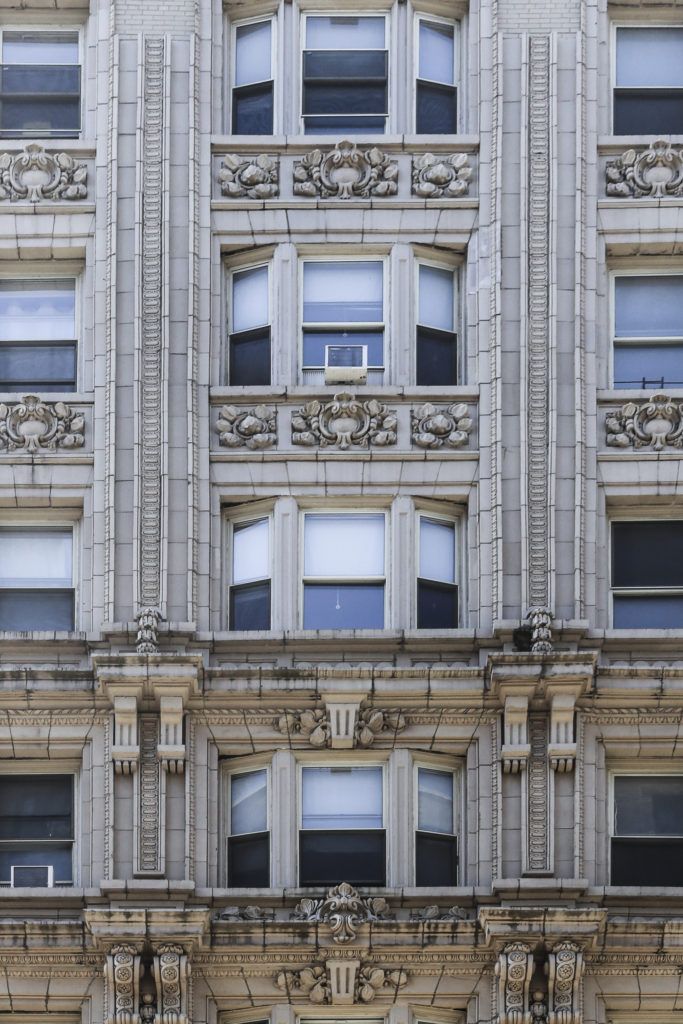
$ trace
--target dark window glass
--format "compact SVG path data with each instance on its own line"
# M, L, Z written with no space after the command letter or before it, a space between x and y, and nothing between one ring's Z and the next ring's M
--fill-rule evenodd
M616 344L614 351L614 384L615 388L634 389L657 389L667 387L683 387L683 346L674 344L660 344L649 342L645 344Z
M455 836L439 835L432 833L416 832L416 886L455 886L457 882L457 840Z
M3 588L0 591L0 631L34 631L49 630L72 631L74 627L74 589L49 589L43 590L36 588L19 589Z
M457 134L457 92L456 88L435 83L417 81L417 120L416 127L417 133L426 134Z
M427 580L418 580L417 628L446 629L457 628L458 622L458 588L454 585Z
M12 865L38 866L47 865L54 868L54 884L72 882L73 799L73 775L41 775L0 777L0 883L10 884ZM17 877L17 884L29 884L26 878Z
M266 134L273 134L273 82L264 82L233 89L232 130L234 134L253 135Z
M660 596L647 594L637 595L623 595L615 594L613 598L613 628L622 629L628 628L637 629L669 628L678 629L683 628L683 596L669 595Z
M611 884L616 885L677 886L683 886L683 838L613 838L611 852Z
M270 368L271 362L270 347L270 327L262 327L256 329L230 335L230 364L229 368L230 384L237 385L270 385Z
M230 630L270 630L270 602L271 589L270 580L230 587Z
M628 89L615 89L614 104L614 135L651 134L683 134L683 90L663 90L650 88L646 90Z
M270 880L269 832L234 836L229 837L228 850L228 887L269 887Z
M454 333L418 326L417 333L417 351L416 384L424 386L445 386L457 384L457 337Z
M346 130L350 132L383 132L387 110L387 55L385 50L306 50L303 56L303 110L306 132L326 132Z
M300 885L335 885L342 881L357 885L373 885L382 886L386 885L385 866L385 830L349 830L333 831L301 830L300 835Z
M11 880L11 869L12 865L33 866L51 865L53 869L53 884L72 884L73 879L72 856L72 843L67 843L58 844L46 843L35 844L29 843L16 844L3 842L0 846L0 884L8 885ZM25 880L21 879L18 884L27 884Z
M657 521L635 522L614 522L612 528L613 559L612 580L614 587L683 587L683 521L661 520Z
M46 134L66 137L76 135L80 128L80 67L64 65L18 65L2 65L0 69L0 129L5 136L37 135Z
M41 344L24 343L15 345L0 342L0 390L15 391L31 388L35 388L41 391L74 391L76 386L76 342Z
M368 351L367 356L368 366L383 367L383 332L336 330L327 331L313 330L305 330L303 336L303 365L307 367L325 366L325 348L329 345L367 346Z
M623 836L683 836L683 775L652 775L642 776L620 775L614 778L614 805L615 815L614 826L615 834Z
M384 584L304 584L304 628L325 630L344 629L384 629Z

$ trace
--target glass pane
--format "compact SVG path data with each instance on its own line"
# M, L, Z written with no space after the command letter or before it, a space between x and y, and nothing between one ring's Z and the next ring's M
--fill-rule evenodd
M270 327L266 327L230 336L229 375L229 383L233 385L266 385L270 383L270 367L271 363L270 346Z
M36 774L11 776L7 775L0 777L0 839L38 839L43 840L72 838L73 775Z
M455 524L439 521L421 515L420 520L420 577L451 583L455 583Z
M416 128L417 134L457 134L457 90L453 87L429 84L424 82L417 83Z
M76 381L76 343L64 345L37 345L23 342L21 345L0 345L0 390L23 390L38 387L43 391L74 390Z
M662 520L655 521L633 522L616 522L612 524L613 552L613 587L674 587L683 586L683 520Z
M78 33L72 32L49 33L33 32L5 32L3 36L2 62L8 64L76 64L79 60Z
M384 629L384 584L306 584L304 588L304 620L303 625L305 629L333 630L344 629Z
M420 324L450 332L454 331L454 276L453 271L422 264L419 267L419 307L418 320Z
M616 92L614 100L614 134L619 135L646 134L683 134L683 93L679 91L667 92L649 89L643 92Z
M384 514L348 514L310 513L305 515L304 563L304 575L309 576L359 577L380 576L384 574Z
M319 767L302 769L302 828L307 829L374 829L383 827L382 767Z
M360 133L365 135L372 134L383 134L386 126L386 117L356 117L350 115L346 116L329 117L321 116L305 116L304 134L320 134L327 135L345 133L345 134Z
M254 522L235 524L233 534L233 583L241 583L270 576L269 543L269 520L265 518Z
M634 389L658 389L666 386L683 387L683 344L670 344L643 343L645 344L625 344L615 346L614 357L614 386L619 388Z
M387 54L385 50L345 50L323 51L304 51L303 60L303 74L305 87L315 87L316 93L326 83L333 83L336 87L340 81L344 90L357 89L370 89L374 96L386 97L387 62ZM384 109L384 105L377 107L377 101L368 102L364 109L373 110ZM341 98L339 110L352 109L353 101L345 108ZM305 100L304 105L306 111L307 105ZM343 98L343 91L339 96Z
M303 335L303 365L307 367L323 367L325 363L325 348L329 345L367 346L367 362L369 367L382 367L384 362L383 351L383 344L384 336L383 331L351 331L347 330L329 331L317 331L306 329Z
M233 103L232 130L233 134L256 135L260 134L269 135L273 133L273 89L272 82L262 84L243 87L233 90Z
M419 767L418 772L418 830L452 835L454 831L453 792L453 773Z
M238 26L236 30L235 85L240 85L269 80L271 76L271 21L265 21L252 24Z
M74 591L70 589L38 589L34 587L29 589L0 589L0 630L21 632L34 631L72 631L74 627Z
M348 831L343 832L327 831L300 831L300 885L335 885L342 881L346 881L353 885L382 886L386 885L386 837L384 831Z
M678 629L683 628L683 596L627 596L615 595L613 601L613 627L619 629L661 629L665 628Z
M244 773L231 775L231 835L261 832L267 830L267 774L266 769Z
M683 276L674 275L662 276L647 275L615 278L615 324L617 337L655 338L660 337L683 337Z
M455 52L454 43L454 27L438 23L421 20L419 27L419 77L425 79L451 85L455 84L454 57Z
M69 587L72 583L72 530L63 530L1 529L0 534L0 585L7 587L19 586L52 587Z
M419 580L417 595L417 629L453 629L458 627L458 588L452 584L448 584Z
M416 837L416 885L421 887L426 886L455 886L457 882L457 839L453 836L437 836L432 833L424 834L417 832Z
M269 833L257 835L250 835L243 837L231 837L228 842L228 886L233 887L270 887L269 846Z
M16 846L4 847L0 849L0 881L9 884L11 875L11 866L51 865L53 869L53 880L55 885L72 883L72 843L67 843L51 845L34 845L29 843Z
M307 322L381 322L383 318L383 264L379 262L310 262L304 264L304 286L303 290L304 308L303 319Z
M269 323L268 266L258 267L233 274L233 290L232 333L237 333L252 329Z
M73 137L78 134L80 123L80 99L69 100L52 98L53 83L44 82L46 95L37 100L33 99L10 101L6 98L0 107L0 128L7 137L20 136L30 133L32 137L41 134L57 135L61 137Z
M664 28L617 28L617 86L683 86L683 28L668 27Z
M336 115L350 123L358 123L357 131L363 131L366 118L362 115L386 114L386 86L369 84L363 81L353 83L340 80L337 74L333 83L307 84L304 89L303 102L303 115Z
M230 630L265 630L270 629L270 604L271 586L269 581L233 586L230 590Z
M436 386L453 385L458 383L457 364L457 335L434 330L430 328L418 327L417 332L416 377L416 384L424 386Z
M361 17L341 16L335 17L316 16L306 18L306 47L320 49L383 49L385 44L385 19L381 17Z
M614 838L611 844L611 885L683 886L683 839L622 839Z
M621 776L614 777L614 794L615 814L614 831L616 835L635 836L683 836L683 776Z
M73 280L18 281L0 280L0 341L43 341L50 340L61 341L75 338L75 286Z

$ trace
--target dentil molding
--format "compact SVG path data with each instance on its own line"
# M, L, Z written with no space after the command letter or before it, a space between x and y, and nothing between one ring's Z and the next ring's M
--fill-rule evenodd
M18 403L0 403L0 451L16 451L33 454L61 449L75 449L84 446L85 420L83 414L75 411L63 402L50 403L44 402L36 395L24 395Z
M683 196L683 150L675 149L665 140L656 140L650 147L640 152L630 149L606 165L606 196L620 198L661 198Z
M683 404L677 403L664 394L656 394L648 401L643 403L627 402L620 408L606 413L606 445L614 447L625 448L632 447L636 449L647 448L657 453L668 447L679 449L683 447Z
M222 161L218 176L222 195L231 198L271 199L279 196L279 167L277 158L264 154L253 157L242 156L235 154L227 154Z
M66 153L48 153L39 144L28 144L21 153L0 153L0 199L25 200L36 203L42 200L81 200L87 198L87 164L75 160Z
M309 402L292 414L292 444L310 447L336 447L343 451L355 447L367 449L372 446L383 447L395 445L397 438L397 420L395 411L374 399L365 401L357 400L352 393L340 392L330 401L322 402L316 399Z
M437 155L427 153L413 158L412 167L412 188L413 194L423 198L457 198L467 195L473 171L469 163L467 153L454 153L448 156Z
M381 197L393 196L397 193L398 165L376 146L363 151L353 143L343 139L330 151L315 149L294 164L294 178L293 191L295 195L310 198L341 199Z

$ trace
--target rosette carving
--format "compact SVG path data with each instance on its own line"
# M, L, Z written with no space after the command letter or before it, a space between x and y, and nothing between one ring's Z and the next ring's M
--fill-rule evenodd
M279 196L279 166L276 158L263 154L251 158L228 153L222 161L218 176L222 195L232 198L270 199Z
M0 403L0 451L21 451L32 454L59 448L70 449L81 448L84 444L85 420L83 415L74 411L66 403L58 402L52 404L43 402L37 395L24 395L19 403L13 404Z
M38 144L28 144L22 153L0 153L0 199L25 200L35 203L41 200L74 200L85 199L87 195L87 166L63 152L54 154L48 153Z
M153 959L153 965L157 996L157 1013L153 1024L187 1024L187 990L190 968L188 957L181 946L169 944L159 946Z
M414 444L424 449L459 448L468 444L473 422L466 404L460 403L440 408L430 403L426 403L411 411L412 440Z
M332 401L324 402L313 400L292 414L292 444L305 446L336 447L344 451L352 447L367 448L371 446L385 447L396 444L397 436L396 431L397 423L396 414L377 400L357 401L351 393L342 392L335 395Z
M501 953L495 967L495 972L498 978L498 1024L531 1024L530 1001L530 986L534 968L533 952L527 944L519 942L507 945Z
M294 194L302 197L346 199L393 196L397 193L398 165L389 159L385 153L376 147L365 150L361 150L351 142L343 140L333 150L325 152L316 148L294 164Z
M104 1024L139 1024L139 994L141 967L141 958L135 947L125 944L121 944L112 947L105 960L105 975L107 986L108 1013Z
M683 448L683 404L677 404L664 394L656 394L647 402L639 404L630 401L617 410L610 410L606 415L606 445L618 447L650 448L654 451L660 451L667 447Z
M606 194L611 197L626 198L662 198L683 195L683 150L674 149L667 140L656 140L649 148L641 152L630 149L606 165Z
M285 711L275 722L275 728L284 735L291 736L299 736L308 740L313 747L319 748L328 746L330 742L330 725L326 710L322 709L313 709L301 711Z
M459 153L444 156L428 153L413 157L412 170L412 190L414 194L423 198L457 198L467 194L473 171L469 164L467 154Z
M548 955L548 974L549 1006L548 1024L581 1024L580 985L584 967L582 949L572 941L566 940L556 944Z
M260 405L251 409L225 405L221 408L216 425L220 445L231 448L245 447L251 450L261 450L272 446L277 442L276 423L276 411L271 407Z
M368 898L360 896L356 889L349 884L344 882L330 889L325 898L305 898L297 904L292 915L293 920L328 924L331 930L334 942L340 944L355 940L358 928L361 924L389 919L389 906L385 898Z
M325 1004L331 1002L331 988L326 968L321 965L314 965L297 971L282 971L276 976L275 983L277 987L287 994L288 999L295 1000L305 996L314 1004Z

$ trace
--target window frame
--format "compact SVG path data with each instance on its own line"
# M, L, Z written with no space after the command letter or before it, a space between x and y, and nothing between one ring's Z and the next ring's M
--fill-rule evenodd
M642 514L638 515L631 511L625 509L608 515L607 521L608 527L608 538L607 551L609 598L609 621L610 627L621 632L629 629L633 630L637 627L614 627L614 596L633 596L657 594L664 596L683 596L683 583L680 588L654 587L632 588L634 587L615 588L612 583L614 567L613 560L613 538L612 527L615 522L644 523L660 522L665 520L683 522L683 515L662 514L653 516L654 508L644 509ZM642 626L637 629L649 631L656 627ZM675 627L661 627L673 629Z
M617 40L618 30L627 28L638 29L660 29L683 28L683 21L673 18L667 22L658 21L653 23L648 20L644 21L635 17L631 20L615 19L610 19L610 76L611 90L609 124L610 134L616 138L622 139L638 135L645 135L654 139L666 134L660 131L649 133L632 132L627 134L617 135L615 131L615 105L617 86ZM651 89L663 91L662 87L650 86L640 87L644 91ZM670 87L672 91L680 91L683 106L683 86L680 87ZM683 133L669 133L672 140L679 137L683 138Z
M18 25L14 23L3 24L0 28L0 65L2 61L5 33L22 32L41 33L52 35L67 32L72 32L78 36L79 99L79 125L73 134L64 135L56 134L7 134L0 126L0 140L15 140L19 142L45 141L54 142L62 141L68 144L69 140L78 140L83 138L84 134L85 108L85 63L86 49L84 39L84 25L80 22L73 22L65 19L57 28L54 24L45 26L43 23Z
M664 764L659 765L651 761L639 765L638 770L629 767L617 765L607 766L607 815L608 819L607 840L608 845L606 861L608 881L607 885L615 885L612 881L612 839L619 838L615 831L615 817L616 809L614 780L617 776L621 777L625 776L639 778L645 776L667 777L674 776L683 778L683 767L675 770ZM667 838L680 838L683 848L683 827L680 836L671 836ZM636 836L624 836L621 838L639 838ZM656 884L651 886L641 886L645 888L655 888Z
M419 797L418 778L419 768L451 774L453 781L453 803L454 831L451 835L455 838L457 859L456 866L456 883L454 888L464 885L466 860L465 855L465 823L466 797L464 781L464 759L451 757L450 755L432 754L420 751L411 751L412 759L412 796L413 818L412 861L412 879L416 888L428 888L417 886L417 840L419 817ZM446 833L429 833L443 836Z
M465 340L462 278L462 261L451 261L415 250L413 256L413 288L414 300L412 304L413 323L412 328L413 339L411 365L411 376L413 386L428 389L434 385L417 385L417 335L420 327L434 329L420 323L419 317L420 305L420 267L425 266L451 273L453 277L453 320L456 351L456 383L447 387L462 386L465 376L465 367L466 361L464 349Z
M273 126L271 136L275 136L278 132L279 127L278 108L279 47L277 10L229 21L229 52L227 62L228 67L227 80L227 98L225 106L227 117L227 133L235 136L233 121L233 94L235 87L235 75L237 64L237 29L244 26L268 21L271 25L271 43L270 66L272 79L273 87ZM250 136L239 135L240 138L258 138L258 135ZM263 83L248 83L253 85Z
M80 549L81 535L81 518L68 519L63 517L57 518L41 519L31 516L19 524L14 517L0 516L0 532L16 530L39 531L52 531L69 530L72 535L72 577L73 603L74 614L73 619L73 629L59 632L75 633L80 631L81 613L80 603L82 582L80 577L81 561ZM27 632L56 632L53 630L44 630L38 628ZM0 638L3 634L18 632L13 630L0 630ZM49 588L23 588L24 589L34 589L40 592ZM6 588L0 587L0 590L14 590L22 588Z
M269 250L266 256L260 253L251 260L245 261L243 256L239 262L225 261L225 281L226 293L223 305L223 319L225 334L224 354L221 377L221 386L238 388L251 387L273 388L276 383L274 373L275 366L274 359L275 348L274 339L275 323L278 319L276 307L274 256L273 250ZM268 322L248 330L257 330L261 327L268 327L270 334L269 372L271 384L263 385L253 385L235 384L230 380L231 340L234 333L245 334L249 331L237 332L232 331L233 316L234 276L241 273L260 269L265 268L268 274Z
M234 539L236 526L260 522L265 520L268 524L268 559L270 575L248 582L263 582L267 580L270 584L270 598L269 605L270 625L269 630L253 630L248 632L261 634L272 629L273 619L274 583L274 552L273 505L269 503L261 511L256 511L246 508L238 514L229 517L227 521L226 558L227 581L225 588L226 611L225 620L227 624L227 629L232 632L243 632L234 630L231 621L231 606L230 599L232 588L236 586L244 586L249 584L234 584Z
M452 629L462 628L464 587L462 582L463 572L462 533L462 515L440 511L433 511L427 507L416 503L413 517L415 570L414 575L412 620L414 629L420 628L424 633L435 632L429 627L418 627L419 581L424 578L420 576L420 563L421 553L420 528L422 518L431 519L454 527L454 554L455 558L454 575L455 581L453 585L457 591L458 614L457 623Z
M669 260L668 266L644 266L631 263L626 267L613 266L609 270L609 317L610 345L608 359L608 369L609 389L614 390L627 390L634 393L645 390L651 393L659 388L659 385L634 388L619 388L615 382L615 358L617 345L616 324L616 282L618 278L635 277L680 277L683 286L683 266L673 268ZM683 357L683 333L680 338L672 337L628 338L619 339L619 344L626 346L633 345L665 344L674 347L680 345ZM665 383L662 387L674 393L683 390L683 386L676 388Z
M411 130L415 135L431 137L432 133L419 133L417 125L418 81L423 81L438 85L445 85L433 80L420 78L420 21L425 21L452 27L454 31L454 83L452 87L456 94L456 135L462 133L462 118L463 82L465 78L463 64L463 50L462 37L463 19L434 14L424 9L413 7L413 46L412 109ZM439 137L449 138L452 133L439 133Z
M229 841L232 836L231 812L232 808L231 795L231 778L236 775L242 775L264 770L266 771L266 813L268 838L269 880L268 885L260 888L272 889L273 885L273 844L272 771L273 751L253 756L235 756L225 755L219 759L222 763L221 778L222 798L220 803L219 826L221 841L219 845L219 875L226 888L230 888L228 884L229 876ZM261 833L243 833L247 835L258 835ZM234 887L240 890L251 887Z

